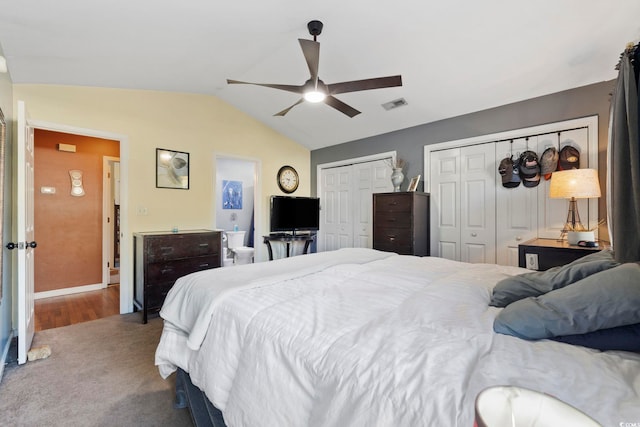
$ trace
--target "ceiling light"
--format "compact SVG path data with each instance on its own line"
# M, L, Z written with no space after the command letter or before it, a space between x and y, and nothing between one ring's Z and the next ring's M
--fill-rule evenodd
M0 56L0 73L6 73L7 71L7 66L6 59L4 56Z
M326 94L325 93L318 90L311 90L313 91L306 92L304 95L305 100L312 103L316 103L321 102L326 98Z

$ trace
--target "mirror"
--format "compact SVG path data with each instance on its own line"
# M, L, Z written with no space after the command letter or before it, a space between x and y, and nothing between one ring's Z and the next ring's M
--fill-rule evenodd
M6 123L1 109L0 112L0 242L5 241L1 238L3 237L4 209L4 168L5 158L6 136ZM4 248L0 248L0 301L2 297L2 274L3 256Z

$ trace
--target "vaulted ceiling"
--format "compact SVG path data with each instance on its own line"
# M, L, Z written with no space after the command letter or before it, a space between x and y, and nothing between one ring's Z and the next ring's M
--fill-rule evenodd
M456 0L452 1L404 0L377 2L369 0L306 0L220 1L112 0L99 2L71 0L0 0L0 42L14 83L76 85L199 93L217 96L284 135L312 149L324 147L615 78L614 66L626 44L640 40L640 0L546 0L528 1L488 0ZM316 38L320 44L319 77L327 83L401 74L404 86L335 95L362 113L351 118L324 104L301 103L283 117L272 116L300 99L295 93L255 86L226 84L226 78L263 83L302 85L310 75L297 38L311 39L306 22L316 19L324 23L323 33ZM407 105L386 111L381 104L403 98Z

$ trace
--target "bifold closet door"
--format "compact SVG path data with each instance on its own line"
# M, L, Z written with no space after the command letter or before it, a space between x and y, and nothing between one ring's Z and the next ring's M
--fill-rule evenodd
M393 186L390 179L390 167L382 160L352 164L353 179L354 189L352 198L354 203L353 210L353 247L372 248L373 244L373 211L372 194L375 193L393 191Z
M393 191L393 186L390 179L391 170L385 160L375 160L348 165L323 169L321 171L322 188L320 198L321 206L320 217L321 221L318 248L321 252L348 247L361 247L370 248L374 245L372 240L373 230L372 194L376 193Z
M495 163L495 144L482 144L433 152L431 156L430 178L431 182L431 206L432 224L435 219L436 226L432 228L432 247L435 251L434 255L449 259L477 263L495 263L495 178L493 174Z
M500 161L506 157L511 156L515 159L523 152L527 150L538 151L538 137L532 137L528 139L522 138L514 139L513 142L507 141L500 141L496 143L496 160L494 173L496 177L496 263L502 265L518 266L518 244L537 237L538 187L525 187L522 183L514 188L506 188L502 185L502 181L497 169Z
M334 250L346 247L351 247L353 240L352 209L351 191L352 185L352 170L351 165L327 169L323 169L321 174L322 184L322 193L320 197L322 207L320 214L322 235L322 239L319 243L319 250L323 251Z

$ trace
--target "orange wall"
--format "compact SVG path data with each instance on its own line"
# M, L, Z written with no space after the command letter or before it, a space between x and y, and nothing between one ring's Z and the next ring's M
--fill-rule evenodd
M119 143L115 141L35 129L35 191L34 198L35 204L34 215L35 239L38 245L35 253L35 291L40 292L85 285L102 283L102 178L103 156L119 157ZM83 171L83 186L86 194L81 197L75 197L70 194L71 182L68 170L77 169ZM76 145L76 153L57 151L58 143ZM40 188L44 187L55 187L56 194L42 194Z

